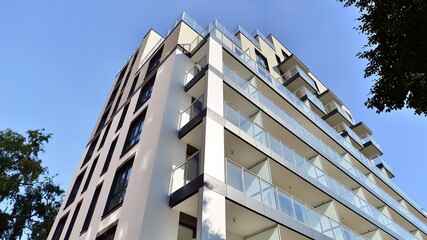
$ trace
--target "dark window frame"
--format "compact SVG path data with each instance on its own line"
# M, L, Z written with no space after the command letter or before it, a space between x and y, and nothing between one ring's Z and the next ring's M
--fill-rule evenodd
M150 98L153 91L154 85L155 83L156 73L151 79L144 84L140 91L140 92L136 106L136 107L134 112L138 111L141 106L146 102L147 102L149 98Z
M90 225L90 223L98 201L100 193L102 189L103 182L101 182L97 187L92 198L91 202L82 227L81 234L85 233L88 229Z
M126 104L122 111L122 113L117 126L116 132L120 130L123 125L124 121L126 117L129 106L129 102L128 104Z
M111 144L106 158L102 169L101 174L102 175L108 170L110 163L112 159L113 154L114 154L118 139L118 135L112 142Z
M257 50L255 48L256 61L267 70L269 71L269 67L267 58L263 55Z
M64 240L68 240L69 239L71 234L74 227L75 222L79 213L83 200L82 200L77 204L71 219L65 235L64 238Z
M113 180L108 196L107 201L105 205L103 217L104 217L119 208L123 204L127 189L128 184L132 171L134 159L134 155L130 158L124 163L119 167L118 167ZM115 202L116 197L119 199Z
M146 73L147 74L144 76L148 76L156 67L160 65L160 63L163 51L163 45L151 58L148 65Z
M124 143L122 152L122 156L138 143L143 130L145 120L147 109L146 107L133 121L132 121L129 127L125 142Z
M85 192L87 189L89 185L94 171L96 167L97 163L99 159L99 154L94 160L92 164L88 174L86 178L85 184L83 186L83 190L82 188L81 194Z
M53 235L52 238L52 240L59 240L65 227L66 222L69 215L69 211L64 215L62 216L58 222Z
M90 160L93 155L94 152L95 154L95 150L98 140L99 140L99 136L97 136L90 144L87 152L83 161L81 168L83 168L88 161Z
M74 182L73 186L71 190L66 203L64 207L65 210L69 205L70 205L73 203L77 196L79 192L80 187L86 172L87 168L86 168L79 174Z

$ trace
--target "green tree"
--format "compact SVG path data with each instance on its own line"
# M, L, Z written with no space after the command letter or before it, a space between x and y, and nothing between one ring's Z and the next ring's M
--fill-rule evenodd
M53 176L50 176L47 168L42 166L42 162L39 158L39 154L44 152L44 143L47 143L52 134L46 134L41 130L31 130L27 131L27 136L22 135L9 129L0 132L0 239L6 239L10 240L19 239L25 236L29 239L46 239L62 200L63 190L53 182Z
M367 36L368 42L365 46L365 51L358 53L357 57L369 60L364 72L365 78L374 76L374 83L370 90L370 95L365 103L368 108L375 109L377 113L405 108L414 109L415 113L427 115L427 1L423 0L337 0L344 3L345 7L354 6L359 9L361 15L358 19L360 24L356 29Z

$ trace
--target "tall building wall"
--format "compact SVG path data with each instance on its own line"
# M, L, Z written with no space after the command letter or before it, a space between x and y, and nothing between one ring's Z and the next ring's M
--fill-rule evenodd
M305 65L272 35L266 37L259 31L250 34L240 26L233 32L228 30L216 20L208 26L202 26L184 12L164 36L150 29L134 53L119 71L73 179L48 239L237 239L427 239L426 213L391 180L394 172L381 157L383 151L372 138L370 129L362 122L355 122L349 110Z

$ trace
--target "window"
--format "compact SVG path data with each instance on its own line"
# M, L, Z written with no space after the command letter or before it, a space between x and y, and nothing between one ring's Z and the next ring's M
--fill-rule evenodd
M139 141L141 132L143 128L146 111L145 111L137 117L131 124L127 135L123 149L123 153L127 152L130 148L131 148Z
M142 88L137 102L135 111L137 111L150 97L153 89L155 76L152 77Z
M99 138L99 136L97 137L92 141L88 150L86 154L85 158L81 167L82 168L91 158L94 152L97 142Z
M122 80L123 77L126 71L127 67L127 65L125 65L122 69L120 73L116 83L115 86L118 86Z
M285 59L289 57L289 55L282 50L281 51L284 58Z
M111 105L110 104L114 101L115 97L117 94L119 88L117 85L113 91L108 101L106 109L107 108L109 108L107 107Z
M96 237L96 240L114 240L114 236L116 231L117 225L114 225L113 227L109 229L105 232L100 234Z
M98 148L98 150L102 148L105 142L107 136L109 132L109 130L111 126L111 121L107 126L104 132L104 134L101 140L100 144Z
M126 86L130 76L135 62L137 58L138 53L137 51L134 55L132 62L129 68L129 71L124 81L122 88L122 91Z
M82 191L82 193L86 191L91 180L91 178L93 174L95 168L97 164L97 162L99 158L99 157L100 156L96 157L92 164L91 168L90 169L84 185Z
M146 76L152 72L160 63L162 53L163 49L163 47L159 50L158 50L156 54L152 57L150 61L147 69Z
M117 100L113 109L112 115L116 112L121 100L122 94L120 94Z
M128 183L131 173L133 161L133 157L128 161L123 166L119 168L115 175L110 191L109 196L107 200L106 206L104 211L104 215L108 213L114 209L118 207L123 203Z
M52 240L59 240L65 225L69 213L68 213L60 219L57 225L54 233L52 237Z
M178 240L189 240L194 239L196 238L197 220L197 219L191 216L181 212L180 215L179 219L178 234Z
M269 70L268 63L267 59L260 53L256 50L255 49L256 57L257 62L267 70Z
M90 204L87 215L86 215L81 232L85 232L88 228L90 224L95 208L101 191L102 186L102 182L96 189Z
M75 197L76 197L84 176L86 169L81 173L79 174L75 181L69 196L65 206L65 208L69 206L75 199Z
M138 82L139 74L134 78L134 79L130 90L128 98L132 95L135 89L137 82Z
M123 109L122 114L119 121L116 131L117 132L122 126L126 117L127 111L129 106L129 102Z
M281 62L281 60L279 56L277 55L275 55L277 63L280 64Z
M96 128L96 133L100 130L102 129L105 124L105 123L107 120L109 113L109 112L111 108L110 108L106 110L102 116L98 125L97 130Z
M117 141L118 138L117 138L111 143L109 151L107 156L103 167L101 173L101 175L107 171L112 158L112 156L114 152Z
M72 216L70 223L67 230L66 234L64 238L64 240L68 240L69 239L75 223L77 217L80 209L81 207L82 201L80 201L77 205Z

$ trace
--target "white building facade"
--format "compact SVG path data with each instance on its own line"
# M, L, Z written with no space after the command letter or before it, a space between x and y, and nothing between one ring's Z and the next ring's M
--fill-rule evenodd
M202 26L184 12L164 36L150 29L134 53L120 70L81 160L48 239L103 239L230 240L343 239L347 240L372 239L427 239L427 217L425 211L392 181L393 172L381 156L381 149L371 136L373 132L362 122L355 122L350 112L340 100L310 72L308 68L272 35L266 37L257 30L250 34L239 25L233 32L228 30L216 20L207 26Z

